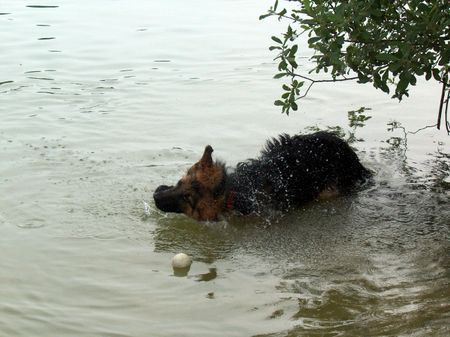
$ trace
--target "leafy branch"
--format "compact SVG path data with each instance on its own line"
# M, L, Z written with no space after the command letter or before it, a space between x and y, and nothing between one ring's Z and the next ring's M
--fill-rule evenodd
M289 21L286 32L279 36L272 36L273 45L269 49L277 52L278 72L273 78L288 78L290 83L282 85L283 91L280 99L275 101L275 105L280 106L283 113L289 114L290 110L298 110L298 100L306 96L315 83L356 80L360 83L371 83L377 89L389 94L393 90L392 97L400 100L409 94L409 87L416 85L418 77L423 77L427 80L433 79L441 83L444 88L449 86L448 77L450 54L450 12L448 8L448 0L388 0L366 1L353 0L343 1L321 0L293 0L289 10L285 8L279 9L279 1L276 0L273 6L260 19L271 17ZM316 79L299 73L297 60L299 48L295 41L303 34L308 35L308 45L315 53L309 58L315 66L308 73L330 73L330 79Z

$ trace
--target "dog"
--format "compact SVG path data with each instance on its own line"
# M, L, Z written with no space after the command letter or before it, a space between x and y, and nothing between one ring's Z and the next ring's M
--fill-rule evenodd
M165 212L181 213L200 221L218 221L223 214L235 213L241 215L262 214L269 209L286 212L308 202L326 197L349 193L359 184L369 179L372 173L361 164L356 154L346 142L332 133L322 131L311 134L290 136L283 134L268 141L258 158L239 163L233 172L227 169L223 162L212 160L213 147L207 145L200 160L191 167L175 186L160 185L153 194L156 207Z

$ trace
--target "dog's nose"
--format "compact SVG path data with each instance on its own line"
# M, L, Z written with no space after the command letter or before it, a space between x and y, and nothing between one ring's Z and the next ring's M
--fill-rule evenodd
M155 195L156 194L157 194L161 192L172 188L172 186L163 185L159 185L161 186L158 186L154 192L154 197Z
M163 193L169 191L172 187L165 185L161 185L157 187L153 194L153 196L156 206L161 209L161 205L164 204L164 199L168 198L167 197L167 193Z
M155 191L153 195L156 207L161 210L165 212L174 212L179 213L181 212L180 207L180 196L178 192L174 190L173 186L160 185Z

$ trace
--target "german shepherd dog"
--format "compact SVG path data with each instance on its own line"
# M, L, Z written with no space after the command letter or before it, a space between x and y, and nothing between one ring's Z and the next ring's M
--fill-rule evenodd
M204 221L217 221L222 214L233 212L244 215L249 214L262 214L269 209L285 212L307 202L327 196L349 193L355 186L369 178L371 174L360 162L357 156L347 143L333 134L326 132L317 132L312 134L290 136L285 134L268 141L259 158L239 163L234 171L229 172L222 162L213 160L212 155L213 149L210 145L206 146L202 158L190 168L175 186L160 185L153 194L156 207L165 212L183 213L197 220Z

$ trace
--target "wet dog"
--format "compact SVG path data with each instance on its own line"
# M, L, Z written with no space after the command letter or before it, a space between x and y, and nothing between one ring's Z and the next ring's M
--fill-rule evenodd
M153 194L156 207L165 212L183 213L197 220L216 221L223 214L232 212L245 215L253 213L262 214L269 209L285 212L305 203L328 196L348 193L356 186L370 177L371 173L360 162L357 156L347 143L333 134L326 132L318 132L313 134L291 136L284 134L267 142L259 158L239 163L234 171L229 172L224 163L212 159L213 148L209 145L205 148L202 158L190 168L175 186L160 185Z

